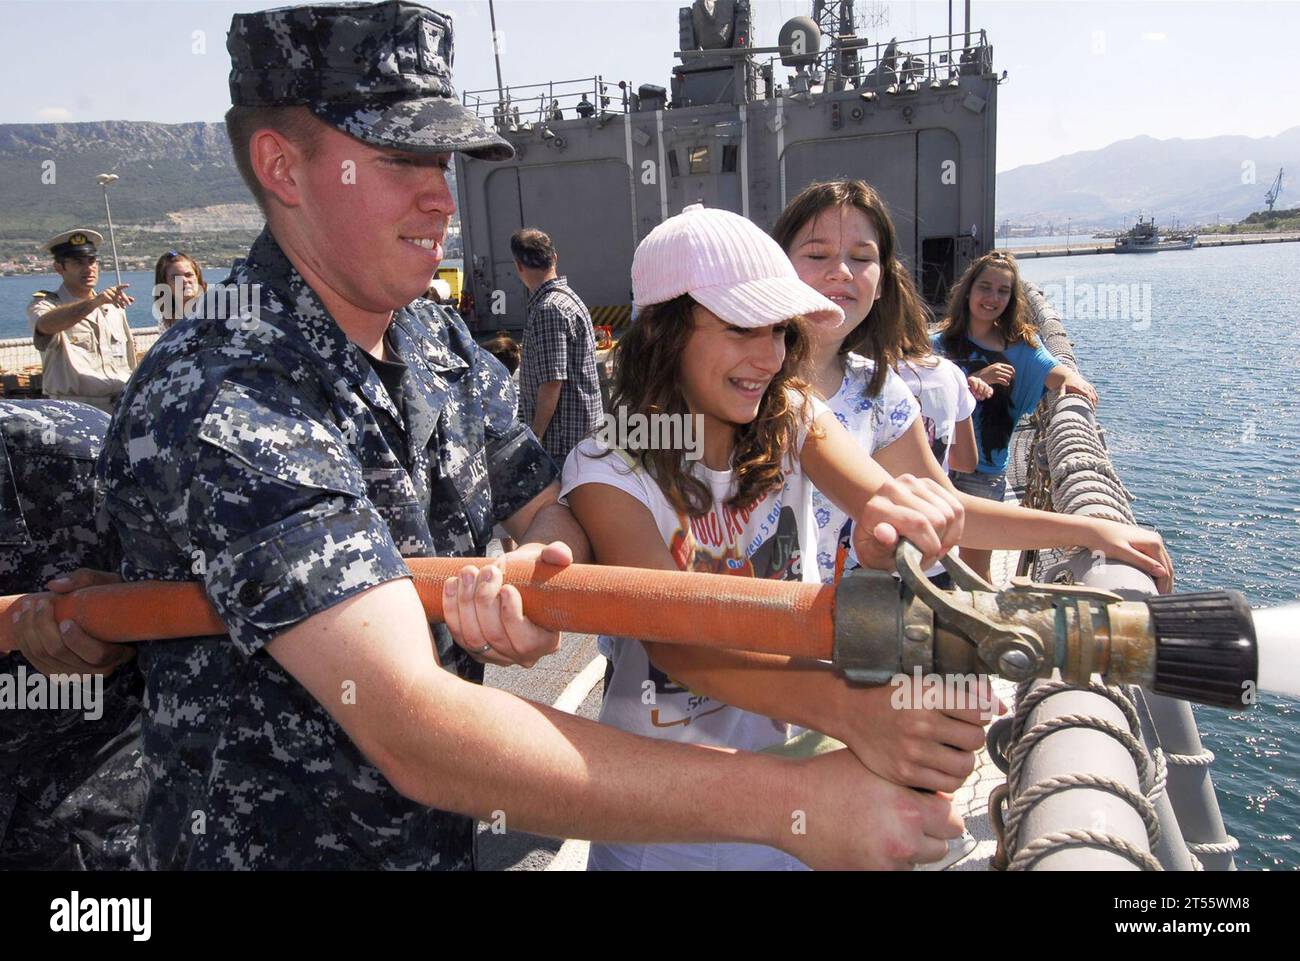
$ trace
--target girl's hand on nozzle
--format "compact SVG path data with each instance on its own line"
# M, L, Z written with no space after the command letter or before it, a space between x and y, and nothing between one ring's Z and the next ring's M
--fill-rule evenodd
M935 679L897 674L888 684L877 686L837 685L832 712L836 724L825 732L845 743L867 768L896 784L929 791L957 791L975 768L975 755L985 744L985 726L1008 709L994 692L987 676L955 684L945 678L940 699L925 689Z
M903 474L886 482L869 501L853 528L854 548L862 566L892 571L899 536L912 542L923 554L923 567L929 567L960 541L964 527L964 509L955 494L932 479Z

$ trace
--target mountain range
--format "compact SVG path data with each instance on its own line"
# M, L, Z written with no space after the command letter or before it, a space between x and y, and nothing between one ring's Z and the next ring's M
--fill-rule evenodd
M1265 194L1281 167L1289 171L1284 180L1300 185L1300 129L1299 125L1272 137L1221 136L1202 139L1156 139L1145 135L1120 141L1100 149L1074 153L1043 163L1015 167L996 176L997 221L1026 224L1059 223L1069 218L1081 226L1114 227L1130 225L1139 213L1154 217L1162 227L1176 220L1185 225L1238 221L1252 212L1265 209ZM1300 199L1300 187L1286 186L1279 206L1290 206Z
M94 177L100 173L116 173L121 178L109 191L115 224L144 226L164 222L168 213L217 205L250 204L250 197L233 163L224 124L192 123L174 125L142 122L113 121L92 123L0 124L0 167L8 174L0 180L0 239L43 237L78 223L103 229L103 194Z
M103 229L103 194L95 179L99 173L115 173L121 178L108 189L114 225L162 233L256 232L262 219L235 167L224 123L163 124L148 122L111 121L86 123L0 124L0 167L8 174L0 180L0 241L42 239L75 223Z

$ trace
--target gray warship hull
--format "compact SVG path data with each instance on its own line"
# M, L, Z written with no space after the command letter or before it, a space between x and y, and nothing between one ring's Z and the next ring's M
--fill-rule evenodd
M561 270L591 308L595 321L616 326L629 315L631 258L638 242L655 226L693 202L733 210L770 229L788 200L812 181L846 176L867 179L888 203L899 234L899 251L929 302L939 304L967 265L993 245L997 86L990 47L982 32L855 47L852 75L831 76L805 72L784 89L771 82L772 66L737 48L721 51L720 65L690 66L710 53L702 50L676 69L672 102L662 88L618 86L599 77L510 89L494 104L495 91L468 92L465 100L515 146L517 156L507 163L486 163L457 156L457 181L471 325L479 332L522 329L526 300L515 274L508 238L521 227L538 226L549 232L562 258ZM538 106L519 117L519 104ZM585 103L589 117L574 114Z

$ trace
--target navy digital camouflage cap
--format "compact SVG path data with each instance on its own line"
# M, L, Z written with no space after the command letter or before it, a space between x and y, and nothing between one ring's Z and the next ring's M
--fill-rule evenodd
M503 160L514 156L514 149L459 102L452 86L453 28L451 17L417 4L390 0L380 3L350 3L286 7L233 16L226 44L232 60L230 79L231 100L234 106L306 105L321 119L368 144L420 153L461 152L480 159Z

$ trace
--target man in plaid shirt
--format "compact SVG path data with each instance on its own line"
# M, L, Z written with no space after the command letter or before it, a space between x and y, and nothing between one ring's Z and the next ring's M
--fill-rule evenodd
M517 270L530 295L522 347L519 398L519 420L528 424L556 463L562 466L571 449L584 437L598 427L602 413L592 323L587 307L556 271L557 256L549 236L539 229L527 228L516 232L509 241Z

